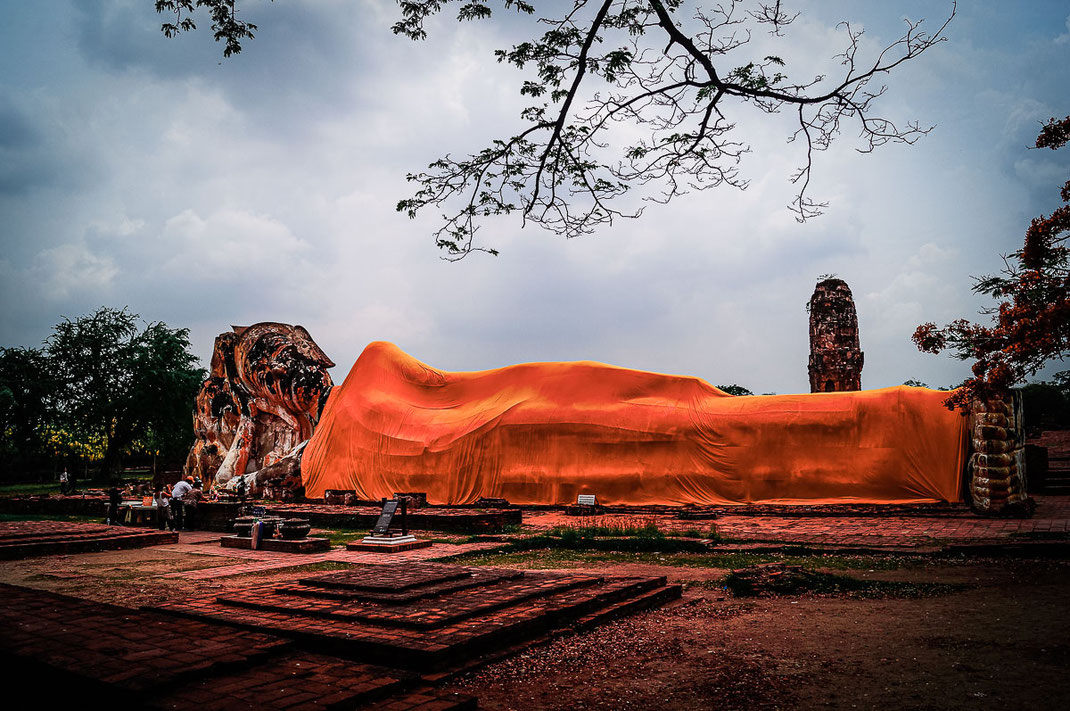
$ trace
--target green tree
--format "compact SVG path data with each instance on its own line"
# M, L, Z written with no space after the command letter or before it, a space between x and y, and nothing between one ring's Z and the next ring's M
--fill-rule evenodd
M117 470L121 454L135 450L140 442L164 443L176 453L192 440L190 417L194 397L204 375L191 352L187 329L172 329L159 322L147 324L142 330L138 326L139 315L102 306L97 312L73 321L65 317L45 343L50 366L57 379L56 400L59 420L68 430L83 433L85 439L102 438L104 445L101 473L107 475Z
M1028 427L1031 433L1047 429L1064 429L1070 426L1070 371L1063 371L1054 375L1053 382L1043 381L1029 383L1019 388L1022 393L1024 410Z
M7 457L15 456L23 460L43 452L45 448L44 428L51 420L54 414L52 406L55 381L45 353L38 349L26 348L0 348L0 429L3 435L1 452Z
M948 400L949 407L967 405L973 397L996 395L1034 375L1049 362L1066 358L1070 353L1070 183L1069 179L1058 192L1064 203L1047 216L1034 217L1026 231L1022 249L1003 257L1005 267L1001 273L978 279L973 291L1001 300L998 304L985 312L991 316L991 324L985 325L959 319L941 328L930 322L917 327L913 340L922 352L937 353L947 350L962 360L973 360L973 375ZM1053 118L1042 129L1036 141L1036 148L1060 149L1070 142L1070 120L1070 116L1060 120Z
M736 384L732 384L730 385L718 385L717 388L724 392L734 396L752 396L754 393L747 388Z
M808 192L814 153L827 149L849 124L859 132L861 153L892 142L913 143L930 130L912 122L899 124L879 113L882 78L945 39L944 32L956 9L932 34L922 30L922 22L907 20L903 35L879 51L868 55L860 41L862 30L842 21L842 44L828 75L803 75L792 60L749 46L754 34L765 32L778 44L797 16L782 7L782 1L746 3L731 0L684 12L684 0L575 0L556 5L531 28L532 38L495 53L497 60L527 72L518 91L531 102L520 114L520 124L512 136L495 139L483 150L468 156L447 155L431 163L426 171L407 176L418 187L412 197L398 201L397 210L413 217L426 208L444 213L435 241L449 259L459 259L474 251L498 253L473 241L481 222L493 216L519 213L522 219L568 237L586 234L621 217L638 217L643 210L620 206L619 198L638 187L646 200L663 203L690 190L748 185L737 168L750 147L736 138L736 122L754 113L790 115L794 125L786 139L798 145L798 168L789 178L799 188L791 207L800 222L821 213L826 204L810 199ZM155 0L156 10L170 17L161 27L168 38L196 28L193 17L198 7L208 9L216 40L224 42L224 56L235 54L258 27L238 17L237 0ZM491 17L491 0L398 0L401 15L392 32L417 41L426 37L425 22L448 7L456 7L458 21ZM531 16L536 7L525 0L500 0L503 8Z

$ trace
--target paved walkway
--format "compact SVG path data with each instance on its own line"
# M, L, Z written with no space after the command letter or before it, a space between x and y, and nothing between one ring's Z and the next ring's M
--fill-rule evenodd
M471 543L455 545L438 543L426 548L394 553L383 553L348 551L343 548L315 554L298 554L246 549L222 548L218 543L221 534L208 532L183 532L177 544L158 546L158 550L190 554L219 556L236 559L235 564L205 569L170 573L162 577L201 580L295 567L326 562L337 562L357 564L393 564L454 556L471 551L497 547L499 543Z
M1070 496L1038 496L1035 516L1027 519L985 518L964 510L921 515L823 515L817 514L790 516L784 515L723 514L714 520L682 520L666 516L611 514L587 517L567 516L560 512L533 512L525 517L525 525L543 529L561 526L641 527L652 523L663 530L682 532L694 530L704 534L713 524L719 536L725 539L748 542L772 542L844 546L902 548L938 548L950 545L983 545L1016 543L1032 540L1070 538Z

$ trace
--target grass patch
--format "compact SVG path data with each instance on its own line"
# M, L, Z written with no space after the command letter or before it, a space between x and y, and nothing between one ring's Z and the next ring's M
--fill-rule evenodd
M58 482L28 482L24 483L0 485L0 497L9 497L59 493L60 487Z
M328 538L332 547L344 545L367 535L367 531L358 531L352 530L341 529L337 530L325 530L316 534L308 534Z
M928 564L928 560L918 557L895 556L796 555L772 553L718 552L701 545L701 552L607 548L602 549L546 545L546 538L534 537L482 551L474 551L451 557L450 561L467 565L532 568L579 567L595 567L607 563L630 564L644 564L683 568L722 569L730 570L759 564L779 562L811 569L828 568L840 570L894 570L919 567ZM641 545L611 541L595 544L608 546ZM696 544L696 541L676 541L668 539L667 544Z

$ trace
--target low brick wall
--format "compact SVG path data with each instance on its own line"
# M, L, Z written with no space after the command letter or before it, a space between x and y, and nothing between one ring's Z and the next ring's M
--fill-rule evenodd
M501 532L508 526L521 524L522 512L517 508L484 510L428 507L407 512L407 527L413 530L470 533L486 533ZM314 527L327 528L372 529L382 510L378 507L287 504L265 506L270 514L285 517L296 517L308 519ZM400 526L400 515L394 518L394 526Z
M107 498L100 495L72 496L35 496L4 498L0 498L0 513L4 514L27 515L80 515L106 517Z

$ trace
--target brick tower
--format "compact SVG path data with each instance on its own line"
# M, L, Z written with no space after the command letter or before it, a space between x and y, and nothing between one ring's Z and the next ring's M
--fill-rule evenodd
M843 280L829 277L818 283L808 304L810 337L809 375L811 392L857 391L861 389L861 377L864 355L860 349L857 316L851 290Z

